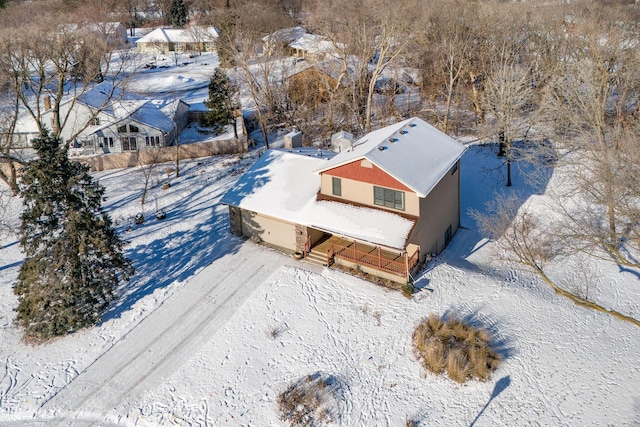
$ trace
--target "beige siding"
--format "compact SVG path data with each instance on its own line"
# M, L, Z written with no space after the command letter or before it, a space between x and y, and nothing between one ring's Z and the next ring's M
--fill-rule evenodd
M425 256L430 253L438 254L445 248L445 233L447 228L451 225L453 235L459 227L460 223L459 188L459 179L460 173L458 168L454 174L448 173L425 198L421 199L420 208L420 218L416 228L417 238L421 248L421 257ZM412 238L412 243L416 240Z
M340 178L342 194L339 198L350 201L378 208L386 209L393 212L399 212L411 215L418 216L420 211L420 198L414 193L405 191L405 211L400 211L379 206L374 204L374 195L373 184L365 183L344 178ZM321 174L321 194L332 195L332 176L325 174Z
M257 241L262 242L288 250L296 251L296 232L294 224L286 222L270 217L253 212L242 210L242 234Z

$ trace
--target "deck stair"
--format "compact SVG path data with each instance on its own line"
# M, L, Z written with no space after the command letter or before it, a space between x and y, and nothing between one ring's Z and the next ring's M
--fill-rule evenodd
M305 258L306 261L322 266L326 266L327 262L327 252L321 248L312 248Z

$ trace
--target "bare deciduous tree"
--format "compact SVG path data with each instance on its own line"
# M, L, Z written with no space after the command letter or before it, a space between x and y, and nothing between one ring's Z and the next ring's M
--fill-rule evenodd
M608 309L577 294L562 288L547 274L547 267L551 264L558 261L565 255L564 248L566 242L549 233L546 225L548 218L542 219L529 211L526 205L521 206L522 202L516 196L501 196L489 205L486 213L473 212L474 216L482 233L494 241L497 247L496 254L508 261L516 261L536 274L558 294L567 298L575 304L587 308L603 312L640 327L640 321L615 310Z
M548 92L552 95L548 116L553 119L558 135L555 142L566 155L563 159L571 178L564 187L565 192L557 194L558 210L564 213L564 235L576 250L588 250L594 255L601 249L618 263L634 267L640 267L637 256L627 250L638 253L640 245L637 239L638 218L640 210L636 180L640 173L639 165L630 161L639 150L637 139L638 118L634 107L640 87L639 81L637 49L629 44L633 36L615 23L608 27L589 27L579 39L580 48L573 51L573 56L566 60L563 76L552 81ZM567 202L575 193L580 195L579 206L573 206Z

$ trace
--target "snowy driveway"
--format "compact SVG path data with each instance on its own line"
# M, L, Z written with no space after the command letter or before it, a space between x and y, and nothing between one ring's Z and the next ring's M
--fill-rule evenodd
M274 272L283 265L294 261L284 255L250 243L240 245L237 253L224 255L195 276L77 376L73 381L42 405L39 415L51 421L66 425L90 425L96 422L118 422L114 417L114 408L128 405L137 395L159 383L170 374L216 332L249 297L253 291Z

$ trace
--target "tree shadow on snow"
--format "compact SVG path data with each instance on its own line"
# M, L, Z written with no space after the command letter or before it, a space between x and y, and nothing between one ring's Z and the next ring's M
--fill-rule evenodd
M132 232L136 241L154 240L127 248L127 256L131 259L136 270L134 277L120 289L121 297L103 316L103 322L119 317L134 306L136 302L159 289L165 288L175 282L184 282L218 259L237 252L245 240L230 233L228 208L220 203L220 198L232 184L234 199L240 199L251 192L249 183L253 181L253 188L266 184L269 180L264 167L259 161L236 182L228 185L220 185L216 181L222 176L241 172L233 165L217 174L200 176L201 182L191 183L189 195L171 203L169 207L157 206L166 212L166 218L158 222L152 215L142 225L133 225ZM163 236L162 229L184 228L184 224L194 224L190 229L171 232ZM191 177L185 173L181 180L197 181L195 176ZM122 224L121 229L127 229L130 224ZM211 215L202 215L206 211L211 211ZM127 238L126 233L122 233L123 238Z
M175 282L183 282L196 274L202 269L225 255L236 253L243 240L230 234L228 230L228 215L214 214L211 221L197 224L191 229L184 231L178 231L171 233L165 237L156 239L146 244L141 244L127 251L127 256L131 259L136 270L133 279L120 288L121 298L104 315L102 321L106 322L121 315L132 308L136 302L160 289L168 286ZM155 219L148 219L152 226Z
M498 144L471 145L461 160L460 194L461 212L461 228L447 248L441 255L447 263L462 268L476 271L480 270L476 265L466 259L484 246L489 242L482 235L471 213L475 211L481 214L487 213L488 204L494 201L498 195L515 195L522 205L531 196L544 194L553 171L553 163L537 157L535 164L528 160L531 156L525 142L514 143L514 157L511 168L512 186L506 188L506 167L504 158L497 156Z

